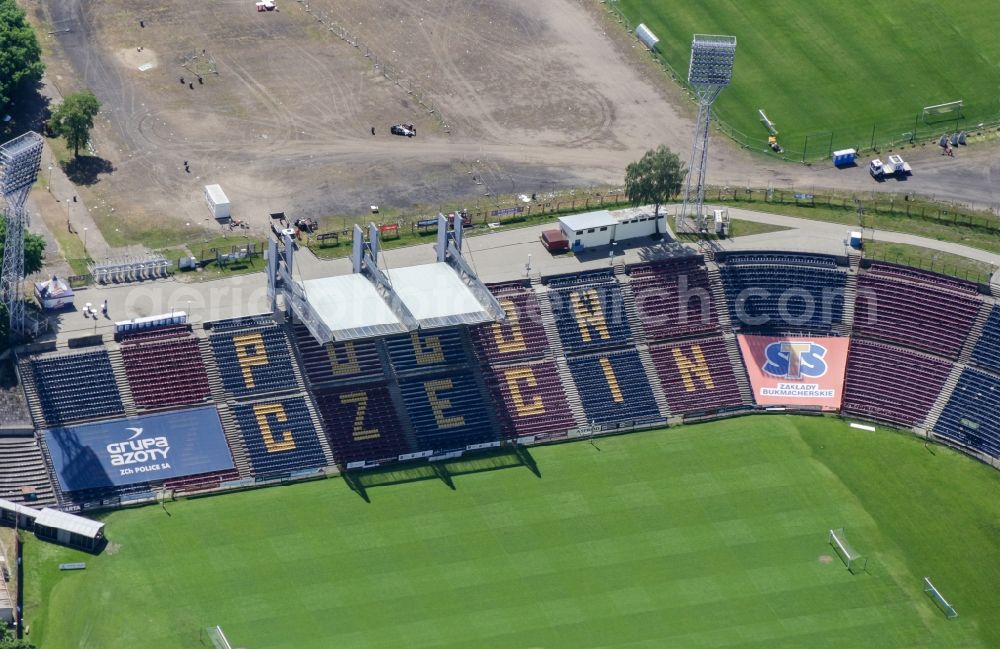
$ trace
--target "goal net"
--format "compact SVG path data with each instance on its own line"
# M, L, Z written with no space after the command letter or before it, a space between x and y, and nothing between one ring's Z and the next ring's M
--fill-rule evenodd
M923 107L922 119L925 124L932 124L941 122L957 120L963 117L963 100L959 100L931 106Z
M844 528L838 528L829 530L829 544L834 547L838 555L852 574L865 571L867 567L867 559L853 549L853 548L847 540Z
M224 633L221 626L215 625L217 626L207 628L205 631L213 649L233 649L233 647Z
M941 610L945 613L947 618L952 619L958 616L957 612L941 594L928 578L923 578L924 586L923 590L932 598Z

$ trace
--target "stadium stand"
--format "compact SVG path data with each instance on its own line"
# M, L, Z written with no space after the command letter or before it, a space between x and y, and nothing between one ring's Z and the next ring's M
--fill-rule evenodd
M155 332L156 335L129 336L120 349L127 378L136 406L141 409L162 408L203 402L211 396L207 373L200 354L198 340L185 328L178 327L168 331Z
M854 325L855 335L896 343L952 359L956 358L976 319L980 304L975 297L932 286L927 283L916 284L898 281L895 275L891 279L877 272L860 275Z
M313 421L304 397L286 397L232 405L232 411L241 431L255 476L262 477L318 468L327 464Z
M313 395L321 416L337 462L342 465L354 462L394 459L411 450L406 439L387 386L383 385L368 385L316 391Z
M617 352L571 357L567 359L569 368L579 392L587 420L600 424L644 423L660 419L657 406L638 353L634 348Z
M548 342L541 319L540 309L537 295L519 284L513 285L490 286L507 315L507 322L482 325L471 328L470 332L477 354L482 361L493 363L511 361L544 356L548 351Z
M762 253L732 253L718 257L723 262L720 269L727 302L731 311L734 328L748 332L789 332L828 333L843 322L846 271L839 268L834 257L791 253Z
M945 437L995 457L1000 457L1000 377L973 369L965 369L962 373L957 386L937 422L934 431Z
M32 436L0 437L0 498L17 502L41 505L49 505L56 502L54 488L38 441Z
M972 354L972 359L975 364L1000 372L1000 306L993 305L981 336Z
M323 345L319 345L303 324L297 324L294 329L295 339L305 374L312 386L333 383L354 382L364 378L380 377L384 374L375 340L361 340Z
M619 285L610 271L569 276L560 276L547 280L550 290L548 294L561 341L567 352L588 350L627 344L631 339L631 331L624 305L624 299Z
M552 433L567 430L574 427L575 423L554 362L544 361L531 364L526 363L491 368L486 375L486 380L494 399L503 437L507 439L522 436Z
M169 325L143 330L117 333L115 337L120 343L143 342L148 342L163 339L167 339L190 334L191 330L190 325L184 324Z
M465 372L400 383L403 400L417 438L417 446L422 450L444 451L463 448L468 445L489 442L497 439L475 377L471 373Z
M176 492L189 492L205 490L217 488L223 483L227 481L234 481L239 479L239 472L234 469L232 470L215 472L200 474L165 480L163 485L165 489Z
M107 350L96 351L34 358L30 364L46 423L51 426L57 426L68 422L123 415L124 409Z
M667 399L671 414L683 414L708 413L743 405L743 401L731 361L724 340L720 337L651 346L650 352Z
M719 327L717 315L711 303L710 279L701 256L693 256L653 264L634 266L629 269L630 283L636 305L647 339L651 341L715 331Z
M871 275L916 284L922 284L935 288L947 288L962 293L973 295L978 295L978 285L973 282L916 268L885 262L872 261L867 267L867 273Z
M849 349L842 410L846 413L853 414L907 427L920 424L928 414L950 373L951 364L946 361L890 345L853 339Z
M227 320L221 328L218 323L213 323L210 343L225 391L234 396L246 396L297 388L297 382L292 366L293 361L288 341L283 330L269 319L266 324L251 323L249 327L240 327Z
M385 343L391 363L397 372L422 371L429 369L439 369L446 366L467 363L468 359L464 349L461 329L443 329L427 333L413 332L405 335L386 338Z

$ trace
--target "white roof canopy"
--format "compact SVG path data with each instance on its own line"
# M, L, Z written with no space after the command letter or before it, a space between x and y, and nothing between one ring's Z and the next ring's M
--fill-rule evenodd
M388 270L387 274L394 291L423 328L492 322L493 318L469 287L460 278L454 269L446 263L441 262Z
M104 527L104 523L95 521L85 518L46 507L39 512L35 521L36 526L50 527L63 530L93 539L100 535Z
M402 333L409 330L388 306L371 281L359 273L304 281L302 285L310 305L315 314L334 335L337 340L344 340Z
M617 221L608 210L600 210L598 211L559 217L559 222L565 226L568 230L578 231L593 228L612 226L616 225Z

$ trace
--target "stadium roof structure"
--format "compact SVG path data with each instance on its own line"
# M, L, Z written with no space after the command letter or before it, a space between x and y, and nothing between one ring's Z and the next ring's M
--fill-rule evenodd
M494 318L470 286L466 284L448 263L439 262L415 266L388 270L387 274L393 288L407 308L418 321L420 328L432 328L493 322Z
M346 340L381 336L407 332L410 328L401 316L389 306L372 282L361 273L303 281L302 286L307 300L316 316L333 335L334 340Z

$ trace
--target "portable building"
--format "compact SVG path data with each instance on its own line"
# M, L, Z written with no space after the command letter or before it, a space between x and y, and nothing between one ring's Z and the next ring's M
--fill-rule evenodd
M205 185L204 195L207 204L214 218L221 220L231 218L230 201L219 184Z

